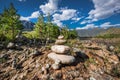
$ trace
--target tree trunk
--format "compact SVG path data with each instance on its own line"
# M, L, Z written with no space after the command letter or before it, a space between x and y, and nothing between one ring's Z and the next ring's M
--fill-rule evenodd
M15 32L14 27L12 27L12 39L14 43Z

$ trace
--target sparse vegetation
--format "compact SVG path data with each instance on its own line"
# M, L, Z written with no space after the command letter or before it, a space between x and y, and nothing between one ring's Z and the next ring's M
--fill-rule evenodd
M103 39L112 38L120 38L120 34L105 34L101 35L98 35L97 38L105 38Z
M17 35L18 32L22 29L22 25L20 19L19 21L20 17L17 13L17 10L13 7L15 6L11 3L9 7L9 8L6 9L6 7L3 12L2 14L1 12L0 19L1 17L0 22L0 30L1 32L0 33L1 37L0 35L1 39L2 40L4 39L2 38L6 38L10 40L14 40L16 35Z
M120 38L120 29L118 28L108 28L108 30L103 33L101 33L95 37L99 38L105 38L103 39L112 38Z

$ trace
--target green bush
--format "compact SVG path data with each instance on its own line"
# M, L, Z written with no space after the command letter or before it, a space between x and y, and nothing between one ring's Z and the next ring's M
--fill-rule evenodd
M63 27L61 30L60 34L61 32L61 36L62 34L65 38L66 39L74 39L78 37L78 35L76 31L77 30L69 30L67 27Z

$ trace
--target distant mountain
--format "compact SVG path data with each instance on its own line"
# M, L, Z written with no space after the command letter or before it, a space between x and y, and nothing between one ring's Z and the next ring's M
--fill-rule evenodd
M120 27L110 27L112 28L108 28L104 33L101 33L101 35L104 34L120 34Z
M77 30L78 35L81 37L94 37L100 35L101 36L108 35L112 35L110 34L114 35L115 34L120 35L120 27L111 27L107 29L102 28L98 28L88 29L83 29Z
M96 36L101 33L105 32L107 29L101 28L94 28L92 29L84 29L76 30L79 36L82 37L92 37Z
M114 27L107 29L104 33L100 33L97 37L102 38L120 38L120 28L117 27L113 28Z
M24 20L20 21L22 22L23 26L24 29L22 29L27 31L28 29L28 31L33 30L35 24L32 22Z

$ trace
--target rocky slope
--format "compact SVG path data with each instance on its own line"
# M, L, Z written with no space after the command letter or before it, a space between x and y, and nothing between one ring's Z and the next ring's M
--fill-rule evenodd
M20 46L22 48L21 50L9 49L0 50L0 80L119 80L120 78L120 63L119 59L120 59L119 53L115 53L114 48L114 46L108 46L101 43L98 43L90 41L81 41L83 42L77 41L68 41L69 45L72 44L71 47L72 47L71 51L71 55L75 57L76 59L77 60L73 63L68 65L62 65L60 69L59 70L55 70L50 66L55 62L47 57L47 55L51 52L52 52L49 47L55 43L48 44L50 45L46 47L38 47ZM67 43L66 45L68 45Z

